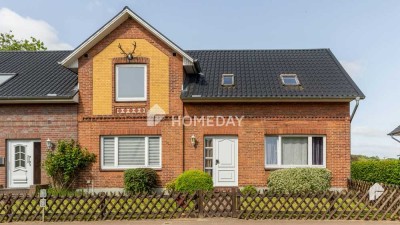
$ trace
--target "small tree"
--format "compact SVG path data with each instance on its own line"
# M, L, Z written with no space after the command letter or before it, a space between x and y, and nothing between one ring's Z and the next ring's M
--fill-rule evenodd
M18 40L15 37L12 33L12 31L8 32L10 33L0 33L0 51L13 51L17 50L28 51L32 51L47 50L43 42L33 37L30 37L30 40L26 39Z
M81 146L73 140L68 141L64 140L59 140L55 151L49 151L46 158L44 162L44 166L47 173L51 178L52 180L53 187L60 190L63 189L69 189L78 176L79 172L85 169L90 166L96 161L96 157L94 153L89 153L86 148L81 148Z

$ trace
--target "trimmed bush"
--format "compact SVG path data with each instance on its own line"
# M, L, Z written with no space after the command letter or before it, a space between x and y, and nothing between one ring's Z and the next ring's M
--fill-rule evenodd
M270 176L268 177L267 184L269 191L276 193L282 193L286 194L293 193L306 193L310 192L314 193L328 190L330 187L331 176L331 172L326 169L314 168L295 168L291 169L283 169L271 172Z
M199 170L188 170L183 173L177 177L174 181L173 181L169 183L168 182L167 189L174 190L180 192L184 192L193 193L198 190L208 191L213 190L213 183L212 178L209 174Z
M239 191L243 194L241 195L247 195L251 196L256 194L257 193L257 189L253 186L251 185L247 185L249 186L246 186Z
M175 191L176 190L175 185L175 180L173 180L169 182L166 184L166 189L169 191Z
M384 160L363 160L352 162L351 167L351 177L352 179L365 181L391 184L400 185L400 160L394 159L386 159Z
M152 192L155 187L157 187L157 183L158 177L156 171L152 169L148 168L139 168L137 169L129 169L124 172L124 184L125 190L129 193L137 193Z

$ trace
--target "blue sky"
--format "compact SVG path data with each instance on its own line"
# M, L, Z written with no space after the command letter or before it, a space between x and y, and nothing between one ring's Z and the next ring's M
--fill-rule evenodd
M207 0L198 1L178 0L115 0L111 1L83 0L56 1L52 0L2 0L0 4L0 32L5 32L11 29L17 37L28 37L32 35L41 38L50 49L72 49L83 41L118 12L126 5L136 12L151 24L184 49L249 49L330 48L368 98L360 103L360 107L352 124L352 154L377 155L381 157L394 157L400 154L400 144L391 139L386 134L400 124L400 12L400 1L380 0L330 0L310 0L306 1L288 0L245 1L229 0L225 1Z

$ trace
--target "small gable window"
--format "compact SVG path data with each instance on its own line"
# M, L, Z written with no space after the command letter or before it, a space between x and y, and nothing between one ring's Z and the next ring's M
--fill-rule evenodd
M300 83L296 74L281 74L281 79L283 84L286 85L300 85Z
M234 81L234 74L223 74L222 77L222 85L225 86L233 86L235 84Z
M10 79L14 76L16 75L13 73L0 73L0 85L4 83Z
M116 75L115 79L116 85L115 91L116 101L147 101L147 94L146 96L147 89L147 66L144 64L125 64L121 65L116 65Z

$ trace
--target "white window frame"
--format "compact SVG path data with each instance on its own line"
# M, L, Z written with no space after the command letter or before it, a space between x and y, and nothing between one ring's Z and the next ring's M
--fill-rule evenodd
M119 64L115 66L115 95L116 101L122 102L139 101L147 101L147 65L145 64ZM133 68L142 67L144 68L144 97L119 97L118 94L118 86L119 76L118 69L122 67L129 67Z
M326 168L326 136L324 135L268 135L264 137L264 160L265 168L268 169L295 168ZM308 139L308 153L307 165L282 165L282 137L307 137ZM321 165L312 165L312 138L315 137L322 137L323 139L323 164ZM267 164L267 151L265 141L267 137L278 137L277 148L277 164Z
M282 74L280 75L281 79L281 80L283 84L283 85L288 86L296 86L300 85L300 84L297 74ZM294 77L294 78L296 82L296 84L286 84L284 78L287 77Z
M112 170L130 169L139 168L146 168L161 169L162 167L162 137L160 136L102 136L101 139L101 159L100 166L101 164L101 169ZM143 166L119 166L118 163L118 138L120 137L144 137L145 139L145 165ZM152 166L148 165L149 161L148 156L149 152L148 139L151 137L155 137L159 138L160 142L160 162L159 166ZM105 166L103 161L104 157L103 144L104 146L104 138L114 138L114 166Z
M234 86L235 84L235 78L234 74L222 74L222 78L221 83L223 86ZM232 77L232 84L225 84L224 82L224 78L226 77Z

